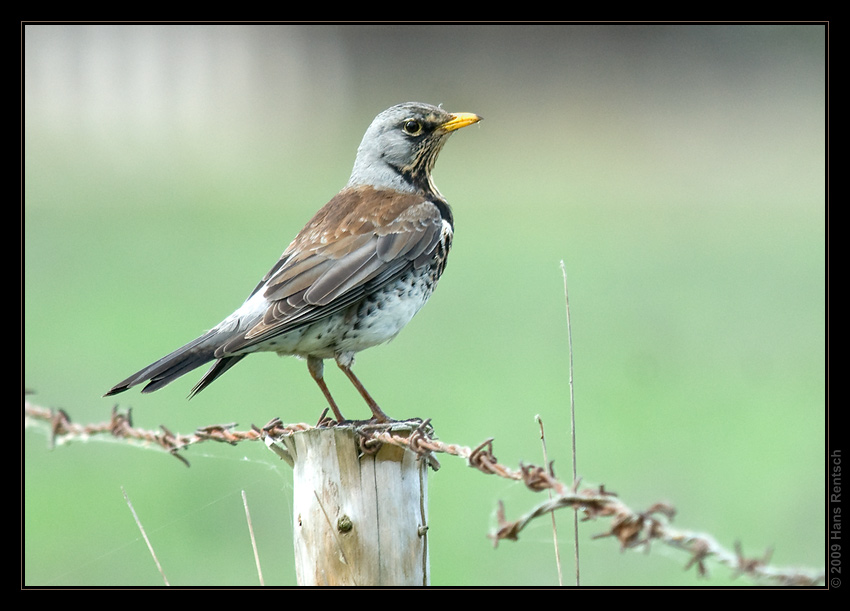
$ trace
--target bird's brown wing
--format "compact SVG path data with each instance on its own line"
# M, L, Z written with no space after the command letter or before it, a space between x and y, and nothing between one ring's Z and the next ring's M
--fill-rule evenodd
M363 187L345 190L320 210L290 245L277 263L255 289L248 301L259 293L264 296L267 306L256 313L255 320L245 319L235 321L230 330L219 326L139 371L105 393L111 396L146 381L143 393L153 392L188 372L210 361L215 363L193 389L190 396L194 396L248 354L242 351L271 337L297 328L341 310L401 275L409 266L420 267L433 257L440 240L443 220L439 207L420 196L386 192Z
M343 191L320 210L289 246L255 291L261 291L269 303L265 311L257 316L256 322L246 321L239 325L244 331L229 339L216 350L216 358L233 354L251 346L333 314L397 278L407 269L424 265L433 257L441 236L443 220L438 206L419 195L377 190L368 186Z

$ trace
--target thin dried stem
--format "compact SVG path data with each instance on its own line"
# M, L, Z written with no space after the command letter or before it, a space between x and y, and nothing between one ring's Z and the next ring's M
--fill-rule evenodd
M551 515L556 566L558 575L559 585L563 587L563 580L560 555L559 550L557 532L557 526L554 511ZM544 464L549 464L549 462L546 447L545 434L542 419L538 414L535 418L539 424L540 430L540 436L543 453ZM552 498L551 489L548 494L549 494L550 501Z
M251 542L260 585L264 587L264 580L258 553L256 539L254 533L252 521L247 501L246 493L242 489L242 498Z
M170 586L169 582L165 574L142 524L124 488L122 486L121 490L127 504L142 535L152 557L163 579L166 586Z
M569 365L569 386L570 406L571 440L573 480L578 480L577 463L576 436L575 404L573 370L573 351L571 331L571 321L567 277L565 264L562 259L560 263L563 279L566 316ZM574 512L574 545L575 579L576 586L580 586L580 566L578 520L578 511L577 508Z

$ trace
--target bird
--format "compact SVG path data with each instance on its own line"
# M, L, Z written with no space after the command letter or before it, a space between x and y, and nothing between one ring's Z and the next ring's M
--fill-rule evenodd
M250 353L269 352L306 359L308 372L319 387L338 424L346 421L324 380L324 360L333 359L368 405L374 422L391 422L351 369L357 352L393 340L428 300L443 272L454 234L453 211L431 179L437 157L451 133L480 121L483 117L469 112L449 113L440 106L408 101L391 107L376 116L360 141L348 184L312 217L238 309L204 334L144 368L112 387L104 396L112 396L144 383L142 393L152 393L198 367L213 363L189 394L192 398Z

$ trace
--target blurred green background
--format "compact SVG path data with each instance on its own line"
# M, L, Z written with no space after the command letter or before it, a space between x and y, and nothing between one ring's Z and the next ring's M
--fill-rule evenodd
M136 426L185 433L216 423L314 422L324 403L303 362L265 354L247 359L189 403L184 399L203 369L154 394L100 398L111 385L214 325L239 305L304 223L346 182L360 137L375 114L397 102L417 100L480 114L486 120L453 136L436 165L435 180L454 208L457 232L447 271L430 303L392 344L361 353L355 370L385 410L395 417L430 417L442 441L472 446L494 436L496 458L508 465L543 462L535 414L542 417L557 475L570 480L568 352L561 259L567 271L572 327L579 472L589 486L603 483L638 511L663 500L676 506L678 527L708 532L729 549L737 539L755 557L773 545L776 566L824 567L825 348L825 30L823 26L463 25L29 25L25 27L24 385L38 405L64 408L79 423L105 421L113 404L132 409ZM116 443L78 441L50 450L43 427L27 427L23 447L23 578L26 586L154 586L163 584L122 496L126 489L173 586L256 585L257 579L240 492L249 499L266 584L294 585L290 470L260 444L194 446L186 453L191 469L166 454ZM522 486L468 469L461 460L442 457L442 469L430 477L431 564L433 585L549 586L558 584L548 518L494 549L488 537L500 499L512 520L544 498ZM655 545L650 553L620 552L614 539L591 540L609 523L580 524L583 585L747 585L718 566L707 581L684 569L685 555ZM345 413L365 418L366 408L335 367L327 378ZM558 519L565 580L572 579L572 513Z

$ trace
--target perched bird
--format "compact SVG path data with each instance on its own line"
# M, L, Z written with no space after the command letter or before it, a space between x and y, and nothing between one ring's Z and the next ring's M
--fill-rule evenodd
M193 389L191 398L250 353L265 351L305 358L311 375L320 388L338 422L344 419L323 378L323 359L334 359L368 404L375 421L389 420L352 371L355 353L393 339L427 301L444 270L453 235L452 211L432 181L431 173L440 150L452 132L482 120L473 113L450 113L437 106L411 102L394 106L379 114L368 128L360 144L348 184L319 211L298 234L240 308L208 332L115 385L105 396L114 395L144 382L143 393L152 392L205 363L214 363Z

